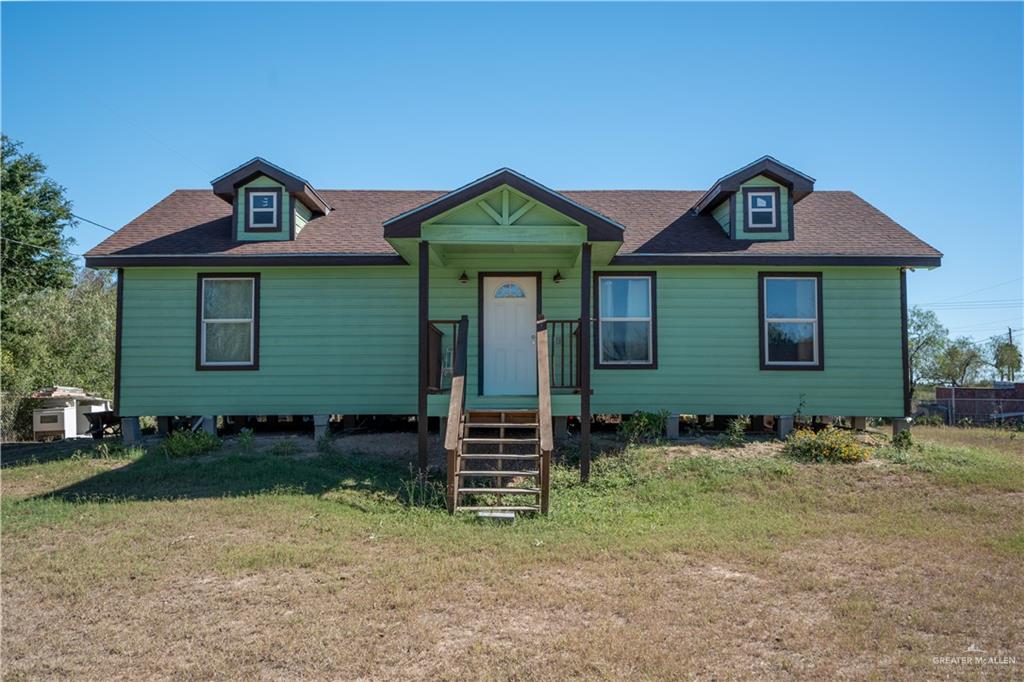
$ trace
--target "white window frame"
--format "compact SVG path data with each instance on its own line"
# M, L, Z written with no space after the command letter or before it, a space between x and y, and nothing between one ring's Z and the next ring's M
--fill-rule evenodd
M257 283L256 278L245 276L241 277L213 276L202 278L199 319L201 327L200 342L200 363L202 367L252 367L256 364L255 349L256 319L256 291ZM207 319L205 313L205 289L208 281L238 281L247 279L251 284L250 318L217 318ZM214 323L250 323L250 361L207 361L206 356L207 324Z
M254 228L259 229L272 229L278 227L278 193L275 191L260 191L250 190L248 194L249 225L250 229ZM270 196L273 200L273 205L272 209L260 208L255 208L255 198L259 196ZM262 212L271 211L272 215L272 223L263 223L257 224L254 219L256 211Z
M776 194L774 191L749 191L747 195L747 228L756 230L778 228L777 210L778 208ZM758 208L753 207L754 198L765 196L770 198L772 206L770 209ZM754 212L760 214L768 212L771 216L771 224L755 224L753 221Z
M763 308L764 312L763 329L764 357L766 366L816 367L820 365L819 328L820 321L818 317L820 308L819 301L820 292L817 276L777 276L765 275L763 285ZM770 280L782 280L809 281L813 282L815 295L814 302L815 318L791 318L769 317L768 284ZM812 324L813 361L772 361L770 357L769 328L770 323L783 324Z
M654 337L654 322L653 279L650 275L598 275L598 293L600 297L598 313L598 365L639 366L653 365L654 361L653 341ZM601 313L600 306L604 299L601 293L602 282L607 279L631 280L644 279L648 282L648 307L649 315L645 317L606 317ZM647 359L643 361L629 360L620 360L616 361L605 360L604 355L603 336L603 322L647 322L649 331L648 336Z

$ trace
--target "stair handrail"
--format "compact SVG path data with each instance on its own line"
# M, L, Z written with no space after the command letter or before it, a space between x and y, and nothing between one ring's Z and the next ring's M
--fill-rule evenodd
M541 458L540 462L541 484L541 513L546 514L548 509L549 472L551 455L553 447L550 376L549 371L549 356L547 319L541 314L537 319L536 334L538 408L538 422L539 442Z
M454 513L456 496L457 456L466 398L465 387L465 379L467 367L468 331L468 316L462 315L458 323L450 393L448 416L446 430L444 437L444 446L447 452L447 487L449 512Z

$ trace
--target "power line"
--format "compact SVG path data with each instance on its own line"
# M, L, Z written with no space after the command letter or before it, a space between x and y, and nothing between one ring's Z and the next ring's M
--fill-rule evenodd
M937 303L942 303L974 294L1003 286L1014 282L1021 281L1024 277L1018 277L1013 279L1009 280L968 292L960 294L933 302L921 304L923 306L933 305Z
M72 213L71 215L78 220L82 221L101 228L106 230L112 233L116 233L116 230L103 225L96 222L82 217Z
M46 247L17 240L4 236L0 236L0 239L30 247L56 255L60 255L64 253L79 257L85 257L85 254L82 254L69 251L65 251L63 252Z
M994 321L991 321L984 323L971 324L966 326L951 328L947 331L956 332L973 331L995 326L1001 326L1009 322L1016 322L1021 320L1020 316L1016 316L1012 318L1006 318Z
M926 307L932 310L960 310L1009 307L1022 305L1024 299L1016 298L1018 299L995 299L984 301L972 301L957 303L939 304Z

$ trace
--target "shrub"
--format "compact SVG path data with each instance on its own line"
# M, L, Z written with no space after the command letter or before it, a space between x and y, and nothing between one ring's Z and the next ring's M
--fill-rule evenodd
M167 458L179 458L200 455L218 449L221 445L220 439L215 436L204 431L193 432L189 431L175 431L160 444L159 449Z
M718 437L716 445L722 448L742 447L746 442L746 428L749 420L744 415L733 419L728 422L726 430Z
M798 460L814 462L858 462L868 459L870 450L858 442L850 432L837 429L831 425L816 433L803 429L795 431L788 437L783 451L786 455Z
M945 420L942 415L934 414L929 415L920 415L914 418L914 425L933 426L942 426L945 424Z
M663 410L657 413L638 411L634 412L628 419L621 422L618 428L619 435L629 443L650 442L660 439L664 435L668 417L668 412Z

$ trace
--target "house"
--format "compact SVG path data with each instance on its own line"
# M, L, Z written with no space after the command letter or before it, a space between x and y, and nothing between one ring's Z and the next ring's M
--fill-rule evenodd
M90 425L85 414L110 410L110 400L91 394L77 387L53 386L33 392L30 396L38 406L33 410L33 439L37 441L51 439L71 438L88 434Z
M670 435L678 431L679 414L789 416L796 414L901 417L908 414L905 271L939 266L941 254L850 191L814 191L814 179L766 155L700 190L556 191L506 167L451 191L325 190L259 157L213 180L212 189L175 191L86 254L88 267L118 269L117 409L132 434L139 415L312 415L319 430L336 414L416 415L420 425L420 465L426 468L427 416L448 417L446 448L469 456L468 440L483 451L511 440L549 442L552 418L580 417L582 473L587 475L592 414L668 410ZM483 424L540 424L530 438L509 435L527 427L501 427L498 437L469 438L474 418ZM537 370L541 353L549 372Z

